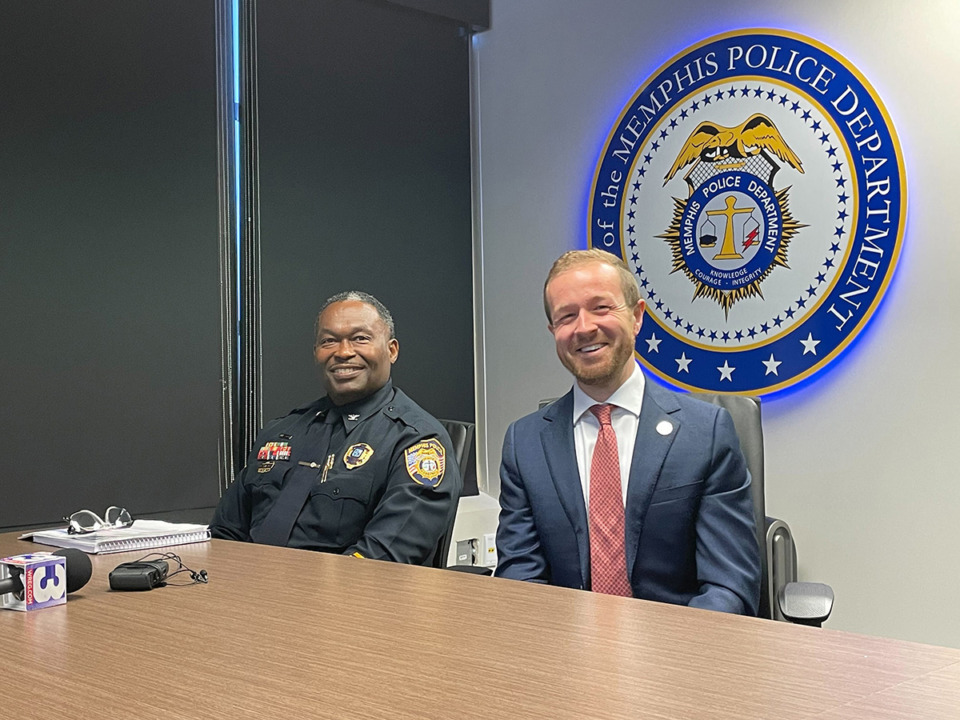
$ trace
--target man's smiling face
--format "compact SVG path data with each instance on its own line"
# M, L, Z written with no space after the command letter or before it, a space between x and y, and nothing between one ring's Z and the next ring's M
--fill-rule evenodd
M327 392L334 404L341 405L368 397L384 386L390 378L391 365L397 360L399 346L396 338L390 338L387 326L373 306L356 299L330 304L320 315L315 350L315 358L322 371Z
M633 372L634 341L641 327L644 305L642 299L633 308L626 305L619 275L614 267L600 262L587 262L562 272L551 279L546 289L550 320L548 327L555 339L558 357L564 366L574 375L582 389L590 396L599 401L606 400Z

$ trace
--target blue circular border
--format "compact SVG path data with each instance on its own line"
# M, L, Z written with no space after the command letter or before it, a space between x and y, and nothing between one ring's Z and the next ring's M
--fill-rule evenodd
M789 387L826 367L862 330L879 304L894 272L902 244L906 217L906 179L899 143L887 112L867 80L844 58L811 38L780 30L743 30L712 37L672 58L639 88L609 135L595 173L590 206L588 236L590 245L611 252L626 261L621 222L628 172L651 131L700 88L728 79L734 82L743 77L770 79L819 99L821 108L841 130L842 142L852 161L850 170L855 174L858 196L851 198L856 205L848 258L816 313L774 341L742 350L709 349L686 343L668 331L658 338L658 353L645 353L645 329L661 327L649 311L636 345L636 353L646 367L666 382L689 389L716 392L763 394ZM881 148L869 156L885 160L882 177L890 176L890 191L883 197L890 200L888 231L879 264L875 267L857 262L860 256L872 263L878 259L866 238L873 219L868 217L866 168L856 144L877 130ZM838 101L847 87L858 97L857 114L866 108L874 125L858 135L844 117L834 112L831 103ZM795 52L794 72L800 59L809 57L833 76L812 87L781 71ZM699 61L699 67L709 68L710 55L717 68L670 97L662 89L687 65ZM754 44L767 48L768 61L772 48L779 48L777 61L750 68L741 57L740 67L728 70L731 48L741 48L744 57ZM840 295L867 286L867 290L852 297L860 306L837 330L837 325L854 307ZM604 193L616 179L623 189L614 204ZM767 356L780 358L776 374L762 373ZM795 352L809 336L820 340L813 351ZM625 160L620 135L637 139ZM676 359L684 356L694 360L681 375ZM872 281L858 282L857 269L872 272ZM718 368L724 365L736 368L725 380ZM638 133L638 117L645 122Z

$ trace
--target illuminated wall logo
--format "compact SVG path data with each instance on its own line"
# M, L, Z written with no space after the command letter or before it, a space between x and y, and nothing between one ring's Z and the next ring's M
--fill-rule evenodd
M635 274L648 309L635 349L644 366L668 382L691 389L762 394L789 386L829 364L862 330L884 294L899 257L905 220L906 188L902 157L894 128L875 91L850 62L816 41L786 31L748 30L719 35L682 52L663 66L637 91L609 136L598 165L592 191L589 230L590 245L620 256Z

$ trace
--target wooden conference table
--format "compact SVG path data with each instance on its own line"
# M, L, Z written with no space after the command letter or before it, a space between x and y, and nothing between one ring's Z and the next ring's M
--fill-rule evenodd
M108 570L140 554L96 556L93 579L63 606L31 612L0 611L0 639L4 652L0 701L5 716L21 718L476 718L838 718L960 718L960 650L921 645L439 570L216 540L174 549L191 568L208 570L209 585L121 593L108 590ZM0 557L42 549L0 534Z

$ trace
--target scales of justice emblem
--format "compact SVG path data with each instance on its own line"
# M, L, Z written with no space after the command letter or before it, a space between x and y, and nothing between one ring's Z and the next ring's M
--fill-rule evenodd
M682 271L695 286L694 299L708 298L720 305L726 315L737 300L761 295L761 284L777 266L788 268L787 258L790 242L803 225L795 221L789 209L789 187L775 189L774 179L781 167L777 159L800 174L804 173L801 160L788 144L772 121L763 114L755 113L737 127L726 127L708 120L700 123L690 135L664 178L665 187L685 168L692 165L683 177L689 192L686 198L674 198L673 219L667 231L659 236L671 245L673 272Z

